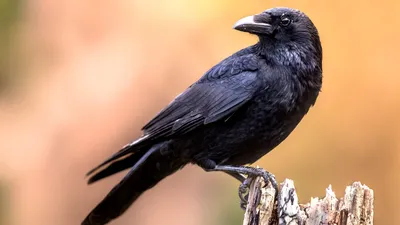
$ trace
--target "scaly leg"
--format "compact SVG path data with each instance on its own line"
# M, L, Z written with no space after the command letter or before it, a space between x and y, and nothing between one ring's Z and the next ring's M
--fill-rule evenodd
M242 209L246 203L247 205L247 192L250 184L253 178L257 176L261 176L264 178L266 185L270 182L278 194L278 186L274 175L265 170L261 168L257 168L245 166L238 166L220 165L216 165L215 161L209 160L205 160L197 164L208 172L215 171L220 171L225 172L229 174L237 179L242 182L239 188L239 195L241 202ZM246 179L242 180L244 177L240 174L245 174L249 176Z

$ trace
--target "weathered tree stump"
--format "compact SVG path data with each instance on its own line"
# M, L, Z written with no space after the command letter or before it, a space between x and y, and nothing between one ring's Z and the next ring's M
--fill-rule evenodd
M364 185L359 182L355 182L350 186L346 187L345 195L342 199L337 199L330 185L326 190L326 196L322 199L316 198L312 198L310 203L303 204L299 204L293 181L288 179L281 183L278 196L275 199L275 190L269 183L266 187L263 178L258 177L252 181L250 186L248 203L245 214L243 225L373 225L373 203L374 197L373 190Z

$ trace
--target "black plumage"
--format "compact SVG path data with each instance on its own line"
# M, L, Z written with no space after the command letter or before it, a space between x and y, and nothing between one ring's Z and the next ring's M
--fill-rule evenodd
M273 8L257 15L244 18L235 24L235 29L257 35L259 42L232 55L212 68L172 102L143 128L144 133L141 138L126 146L90 172L95 174L88 180L91 183L126 169L130 168L130 172L110 192L87 217L82 224L89 225L103 225L122 214L143 192L152 187L164 178L189 163L197 164L207 171L224 171L243 181L242 174L255 175L269 175L264 171L241 166L254 162L277 146L290 134L315 102L320 91L322 83L322 48L317 30L309 18L302 12L287 8Z

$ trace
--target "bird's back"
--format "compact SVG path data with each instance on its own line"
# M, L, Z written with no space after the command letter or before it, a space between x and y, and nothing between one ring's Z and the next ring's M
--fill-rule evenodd
M176 140L177 148L193 149L189 152L195 155L186 155L195 162L205 159L210 159L219 164L241 165L245 164L252 163L270 151L285 139L295 128L314 103L319 92L319 88L309 87L300 80L292 73L301 72L292 70L287 66L279 66L270 64L260 56L256 56L258 63L257 77L260 88L253 98L233 114L223 120L208 125ZM248 53L243 55L255 55L252 51L247 50L242 52ZM188 154L186 150L184 154Z

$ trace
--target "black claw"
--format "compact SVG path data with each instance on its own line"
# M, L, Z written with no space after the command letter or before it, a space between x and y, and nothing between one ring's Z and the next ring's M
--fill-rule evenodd
M247 187L245 187L242 183L239 187L238 195L239 195L240 200L245 201L247 201L246 197L245 197L247 193L247 189L248 191Z
M275 190L275 197L277 196L278 192L278 185L274 175L270 173L269 172L262 169L261 168L262 176L263 177L265 181L265 185L264 187L268 185L269 181L270 182L272 186Z
M246 210L247 208L247 206L248 202L240 202L240 207L242 210Z
M247 195L244 193L242 193L247 191L243 190L242 191L239 187L239 196L240 202L240 206L242 209L244 208L242 207L247 205L248 201L248 195ZM244 207L245 208L247 207Z
M278 195L278 185L276 181L275 176L267 171L261 168L257 168L245 166L240 166L220 165L216 165L215 167L211 169L207 169L207 171L223 171L234 176L236 178L242 181L244 177L237 175L240 174L247 175L247 178L243 181L241 186L239 188L239 195L241 202L241 206L243 209L243 204L246 202L247 205L247 197L243 194L246 193L253 178L257 176L262 176L265 182L265 187L270 182L273 187L276 191L275 197L279 196Z
M241 201L241 202L245 202L247 205L248 199L248 186L246 186L246 185L242 183L239 187L239 197Z
M250 186L251 181L252 183L253 178L252 176L248 176L239 187L239 193L240 203L240 207L245 210L247 208L249 193L248 193Z
M259 168L247 167L254 170L254 175L261 176L262 176L265 182L265 183L264 187L268 185L269 181L270 182L272 186L275 190L276 191L275 193L276 197L278 193L278 185L274 175L267 171L261 168Z

